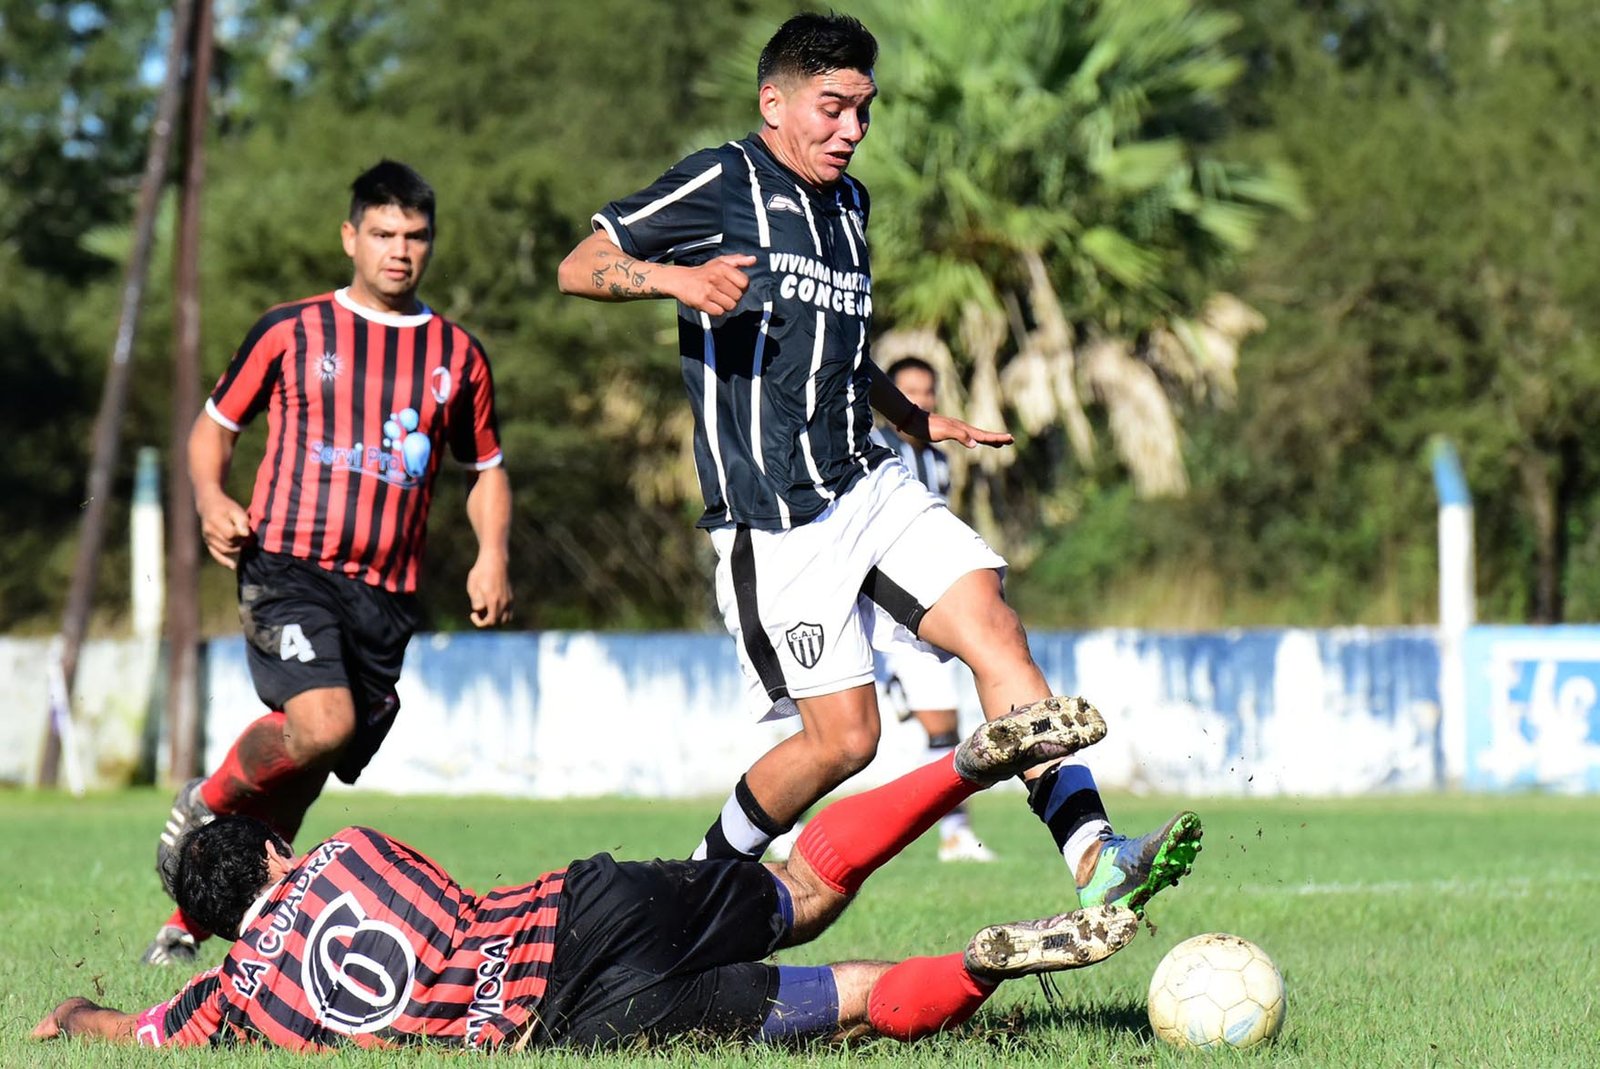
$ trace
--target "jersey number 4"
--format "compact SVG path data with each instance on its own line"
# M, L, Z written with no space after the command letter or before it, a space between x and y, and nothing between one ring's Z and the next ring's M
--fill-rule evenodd
M316 656L315 651L299 624L293 623L282 628L280 646L280 658L285 661L295 659L303 663L312 661Z

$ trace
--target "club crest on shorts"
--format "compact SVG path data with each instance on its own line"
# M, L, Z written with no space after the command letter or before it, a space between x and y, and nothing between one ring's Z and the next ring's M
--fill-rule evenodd
M823 629L820 625L802 622L786 632L785 637L792 654L801 665L808 669L812 668L818 663L824 647Z

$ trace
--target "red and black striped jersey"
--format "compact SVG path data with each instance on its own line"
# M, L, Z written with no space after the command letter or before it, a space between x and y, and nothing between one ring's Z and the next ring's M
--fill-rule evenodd
M520 1033L544 996L549 977L564 870L546 874L528 884L499 888L480 896L463 887L424 854L369 828L346 828L307 853L246 918L241 935L221 965L195 976L173 999L139 1014L136 1035L147 1046L186 1046L260 1043L304 1052L340 1046L387 1047L430 1040L487 1050Z
M445 446L459 463L481 471L502 461L489 364L480 343L463 328L426 309L415 315L386 314L359 306L342 290L270 309L249 332L206 403L207 414L236 433L265 408L269 433L249 508L252 529L262 549L311 561L340 574L396 592L413 592L418 580L433 484Z

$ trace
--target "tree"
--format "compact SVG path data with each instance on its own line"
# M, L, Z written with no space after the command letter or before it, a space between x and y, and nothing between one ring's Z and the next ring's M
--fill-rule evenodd
M0 3L0 279L0 378L8 385L0 399L0 424L6 429L6 463L0 467L0 500L5 500L7 537L0 541L0 629L33 620L59 621L59 597L66 584L82 498L89 434L114 324L95 322L81 300L84 290L117 277L117 263L86 247L82 238L96 228L128 217L142 167L154 88L139 77L140 63L151 50L160 3L140 0L114 4L86 2L70 4ZM110 554L105 571L113 589L126 589L124 555Z
M1593 434L1600 390L1595 293L1600 277L1591 249L1600 214L1591 172L1600 137L1591 113L1600 85L1589 56L1600 13L1577 0L1482 6L1376 3L1244 4L1253 74L1240 107L1260 150L1284 155L1304 174L1315 210L1305 222L1279 222L1252 263L1244 292L1273 322L1242 368L1242 402L1236 422L1225 429L1205 525L1232 543L1210 553L1245 588L1278 587L1309 614L1380 620L1427 620L1434 613L1433 502L1424 453L1430 436L1443 433L1458 441L1479 507L1480 606L1485 615L1550 622L1599 611L1600 450Z
M1262 325L1254 312L1216 287L1273 211L1298 209L1297 184L1280 166L1237 162L1220 153L1225 93L1242 69L1227 47L1238 20L1187 0L1039 3L917 0L873 5L867 18L884 50L878 74L884 98L859 170L874 191L874 287L895 331L876 348L880 360L914 349L944 365L955 408L980 424L1016 423L1026 443L1063 433L1083 477L1094 474L1097 434L1089 409L1098 408L1122 468L1140 496L1182 495L1187 488L1179 422L1186 403L1228 400L1238 343ZM1011 453L984 451L972 505L981 528L1026 557L1022 536L1037 531L1037 509L1021 487L998 479ZM1028 474L1046 498L1059 489L1070 468L1056 462ZM995 512L1015 518L1004 531Z

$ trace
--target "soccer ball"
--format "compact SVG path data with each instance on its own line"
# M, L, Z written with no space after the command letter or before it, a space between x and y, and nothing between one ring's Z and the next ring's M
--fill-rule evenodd
M1286 1004L1284 983L1277 967L1261 948L1240 937L1222 933L1206 933L1183 941L1170 950L1156 968L1148 991L1148 1017L1155 1034L1173 1046L1206 1049L1225 1047L1247 1048L1276 1037L1283 1026Z

